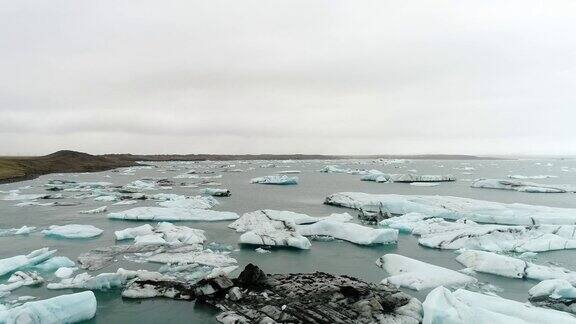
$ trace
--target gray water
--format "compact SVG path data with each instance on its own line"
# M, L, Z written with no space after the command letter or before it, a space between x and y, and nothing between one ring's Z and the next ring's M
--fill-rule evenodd
M213 179L232 191L232 197L218 198L221 204L214 209L242 213L262 209L288 210L315 216L324 216L336 212L347 212L356 216L356 211L323 205L324 198L329 194L345 191L376 193L447 195L510 203L516 202L539 205L576 208L576 194L541 194L470 188L470 178L504 178L510 174L533 175L557 175L557 178L527 181L576 185L576 160L450 161L414 160L402 164L384 165L377 161L360 161L315 161L275 162L277 168L260 168L268 162L233 163L240 169L255 168L244 172L215 172L224 176L220 179ZM455 252L430 249L419 246L414 236L401 233L398 244L366 247L340 241L313 241L311 250L277 249L267 254L256 253L253 246L239 246L237 242L239 235L226 227L229 221L219 222L179 222L178 224L205 230L208 240L233 246L235 250L231 255L238 260L241 270L246 263L255 263L267 273L287 273L320 271L350 275L372 282L379 282L388 275L383 270L375 266L374 261L384 253L396 253L437 265L457 270L463 267L455 261ZM145 201L129 206L113 206L109 203L83 199L80 206L62 207L15 207L16 201L0 201L0 228L20 227L24 225L42 228L52 225L75 224L90 224L105 230L103 235L94 239L78 240L47 238L38 232L25 236L0 237L0 258L23 254L42 247L58 248L58 255L66 256L73 260L80 254L93 248L115 245L114 231L144 224L139 222L108 220L106 214L84 215L77 212L107 205L109 213L139 206L155 206L155 201ZM168 299L128 300L120 298L120 290L96 293L98 306L97 316L89 322L102 323L154 323L162 321L169 323L191 322L202 323L215 323L215 311L193 302L174 301ZM153 163L159 168L137 171L132 176L110 171L88 174L51 174L29 181L0 185L0 190L5 191L31 186L20 193L44 193L43 185L50 179L67 179L77 181L107 181L119 186L141 178L160 177L171 178L186 171L164 171L169 163ZM336 164L344 168L376 169L391 173L403 173L413 169L420 174L453 174L459 179L455 182L444 183L436 187L418 187L400 183L386 184L360 181L360 176L355 175L317 172L327 164ZM529 280L512 279L477 273L479 281L494 285L502 290L496 293L503 297L521 301L527 301L527 292L536 282ZM250 184L250 179L288 169L302 171L299 184L294 186L279 186ZM576 259L572 250L540 253L535 262L544 264L550 261L576 271ZM45 285L37 288L23 287L13 292L6 300L29 294L42 299L77 291L71 290L46 290ZM117 268L158 270L159 265L120 261L98 272L114 272ZM198 194L199 189L176 186L171 190L153 191L191 195ZM189 168L201 170L223 162L203 162L196 164L188 164ZM404 290L423 301L429 290L419 291ZM172 179L177 182L191 182L195 179ZM464 167L474 167L472 171L463 170Z

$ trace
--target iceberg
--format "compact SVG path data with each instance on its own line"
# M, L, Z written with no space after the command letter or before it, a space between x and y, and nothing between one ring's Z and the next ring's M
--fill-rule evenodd
M394 285L398 287L404 287L416 290L426 289L441 286L461 286L478 281L474 278L459 272L427 263L400 255L394 254L386 254L376 261L377 266L381 267L391 276L383 280L382 283Z
M461 289L451 292L444 287L437 287L427 295L426 299L423 304L424 312L423 324L433 324L437 323L448 324L461 324L465 323L488 324L529 324L556 323L571 324L576 323L576 318L567 313L557 311L533 306L519 302L495 296L490 296Z
M52 257L43 262L33 266L33 270L34 269L44 272L52 272L62 267L72 267L76 264L73 261L66 257L62 256L55 256L57 257Z
M2 200L9 201L29 200L46 199L50 197L52 195L48 194L21 194L18 192L10 192L9 194L2 197Z
M74 323L91 319L95 316L97 305L96 299L94 293L90 291L59 296L44 300L28 302L20 306L4 310L0 310L0 323L64 323Z
M12 291L23 286L39 285L45 280L35 272L27 272L17 271L7 280L7 284L0 284L0 297L4 295L8 294Z
M51 250L48 248L43 248L34 251L26 255L20 255L4 259L0 259L0 276L19 270L25 267L30 267L47 260L57 251L55 250Z
M61 225L63 226L53 225L48 228L50 229L43 230L42 233L47 236L52 236L56 237L73 239L80 238L90 238L98 236L102 234L103 230L100 229L91 225L68 224L70 225Z
M282 185L294 185L298 184L298 177L291 177L284 175L271 175L267 176L259 177L251 179L251 183L256 184Z
M96 214L105 212L107 210L107 206L103 206L98 208L90 210L82 211L78 212L81 214Z
M143 270L132 271L119 268L116 273L102 273L95 276L94 277L87 273L81 273L72 278L64 279L60 282L56 283L49 283L47 286L48 289L77 289L100 290L108 290L123 287L129 279L138 278L146 280L153 279L163 279L167 277L157 272L154 272Z
M398 231L394 229L375 229L357 224L338 221L330 219L325 219L310 225L301 225L297 227L297 231L304 236L328 236L339 239L362 245L381 244L387 244L396 243L398 238Z
M106 216L111 219L133 220L156 221L217 221L238 219L239 217L236 213L230 212L199 209L171 208L157 207L139 207L120 212L110 213Z
M576 287L568 281L564 279L551 279L542 281L529 290L529 301L536 306L554 309L575 314L576 312Z
M392 183L396 182L401 183L418 183L422 182L424 183L433 182L431 183L441 182L456 181L455 177L451 175L427 175L405 174L392 174L378 173L372 172L361 177L361 181L372 181L380 183Z
M189 197L184 199L179 199L163 201L159 203L160 206L170 208L198 209L209 209L219 204L217 200L212 197L208 196L197 196L193 197Z
M355 192L344 192L330 195L325 200L326 204L375 212L382 211L397 215L401 215L413 212L417 212L429 216L453 220L464 218L481 223L517 225L526 225L549 224L563 225L576 224L576 209L541 206L515 203L509 204L458 197L444 196L379 194L371 194Z
M485 273L493 274L510 278L533 279L537 280L558 279L565 279L576 283L576 273L570 271L564 268L539 265L516 258L483 251L465 250L455 259L460 263L472 270Z
M508 175L508 178L513 179L542 179L553 178L557 178L557 176L551 175L535 175L531 176L519 175Z
M202 190L201 189L201 194L212 196L221 197L227 197L231 196L231 194L230 190L222 188L206 188Z
M284 229L280 230L266 225L264 225L259 228L247 232L242 234L239 239L239 242L243 244L274 246L285 246L303 249L309 249L311 245L310 241L306 238L298 233L295 229L288 226Z
M471 187L476 188L495 189L508 190L512 190L521 192L536 193L557 193L576 192L576 187L572 187L568 185L539 184L537 183L517 181L513 180L491 179L478 179L471 183Z
M148 224L115 232L116 240L135 239L135 244L203 244L206 240L203 230L194 229L184 226L177 226L167 222L161 222L154 228Z
M73 267L75 268L69 267L60 267L55 271L54 275L59 278L63 279L68 278L73 274L73 272L77 270L79 268Z
M165 252L156 254L149 257L146 260L150 262L169 264L190 264L194 263L214 267L227 267L236 265L237 261L226 253L215 252L208 250L202 251L176 252Z
M21 235L25 235L29 234L34 231L37 227L33 227L23 226L20 228L0 229L0 237L5 236Z

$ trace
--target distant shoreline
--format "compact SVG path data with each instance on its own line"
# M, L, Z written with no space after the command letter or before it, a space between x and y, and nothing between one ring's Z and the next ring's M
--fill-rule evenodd
M73 151L59 151L45 156L29 157L0 157L0 184L30 180L46 174L55 173L98 172L123 167L128 167L138 165L138 161L150 162L161 161L199 161L266 160L335 160L358 159L406 159L429 160L504 160L505 158L475 156L471 155L446 155L440 154L418 155L317 155L291 154L265 154L253 155L249 154L239 155L206 154L168 155L143 155L121 154L92 155Z

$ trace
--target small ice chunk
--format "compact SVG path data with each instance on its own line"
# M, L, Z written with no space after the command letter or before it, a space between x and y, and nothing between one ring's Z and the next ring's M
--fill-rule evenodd
M298 177L292 177L284 175L271 175L267 176L259 177L251 179L251 183L256 184L280 185L294 185L298 184Z
M60 267L54 273L56 277L63 279L68 278L72 275L74 271L78 269L79 268L73 267L75 268L69 267Z
M93 214L102 213L106 211L107 210L107 206L103 206L98 208L90 210L82 211L78 212L81 214Z

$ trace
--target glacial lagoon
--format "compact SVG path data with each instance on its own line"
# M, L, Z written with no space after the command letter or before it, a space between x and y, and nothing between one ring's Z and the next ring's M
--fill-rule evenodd
M405 160L259 161L147 162L150 167L127 168L95 173L73 174L49 174L33 180L0 185L0 198L15 192L20 195L49 193L44 185L51 180L69 180L79 182L109 182L116 186L123 186L136 180L165 178L174 182L170 189L140 190L148 194L164 193L191 196L200 195L205 188L225 188L231 190L231 197L214 197L219 203L212 210L233 212L239 215L258 210L267 209L291 211L317 217L346 212L353 216L352 222L359 223L357 210L332 206L323 203L327 196L341 192L359 192L376 194L423 195L453 196L505 203L520 203L553 207L576 208L576 196L572 193L539 193L471 187L472 180L480 178L510 180L510 175L533 176L551 176L520 180L543 184L576 185L576 160ZM0 237L0 259L26 254L44 247L57 250L56 256L65 256L76 262L79 255L92 249L130 243L115 240L114 231L158 222L109 219L106 215L138 207L158 207L158 200L138 200L132 205L114 205L115 201L97 201L95 197L73 198L78 192L57 191L63 199L38 200L43 203L57 201L62 206L16 206L21 200L0 200L0 229L34 226L38 229L29 234ZM418 238L410 234L400 232L397 244L360 245L338 240L311 240L312 246L307 250L278 247L270 249L272 253L258 253L255 246L238 244L240 234L227 227L232 220L210 222L200 221L180 221L173 224L204 230L207 241L232 247L229 255L237 260L239 268L232 275L236 275L249 263L256 264L267 273L325 272L353 276L375 284L389 275L374 262L384 254L394 253L450 269L459 270L465 267L456 261L456 251L426 248L418 244ZM159 298L134 300L121 297L121 289L106 291L94 291L97 299L97 313L90 323L135 323L180 322L217 323L215 316L218 312L208 307L190 302ZM527 279L512 279L478 272L473 275L479 282L469 289L523 302L528 301L528 292L538 281ZM442 182L434 186L417 186L406 183L380 183L360 180L360 174L334 172L326 173L318 171L331 164L342 170L378 170L389 174L453 175L457 181ZM105 231L100 236L84 239L70 239L44 235L40 232L51 225L90 224ZM529 260L537 264L559 266L576 271L576 260L573 249L539 253ZM2 299L0 303L7 304L21 296L32 296L41 299L82 291L78 289L48 290L45 283L39 287L27 286L16 289ZM156 271L162 266L158 263L134 262L119 256L112 264L89 274L114 272L119 268L134 270L142 269ZM298 177L298 185L274 185L251 183L253 178L283 173L290 177ZM422 301L432 289L415 290L400 289ZM107 205L107 209L104 213L84 214L79 212L96 209ZM44 274L45 282L57 282L61 280L49 274ZM191 170L197 171L192 177L184 176ZM3 276L0 280L3 284L9 276ZM284 172L298 169L300 173ZM69 207L64 203L78 203ZM202 182L212 182L205 185L197 183Z

